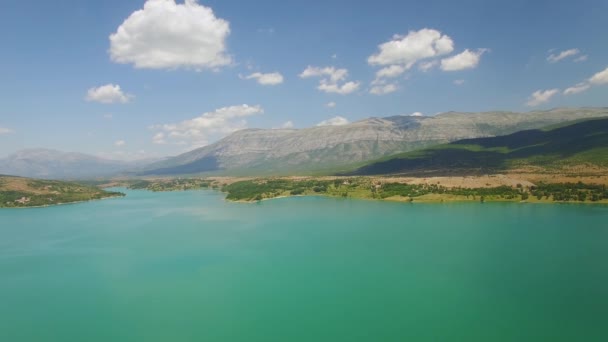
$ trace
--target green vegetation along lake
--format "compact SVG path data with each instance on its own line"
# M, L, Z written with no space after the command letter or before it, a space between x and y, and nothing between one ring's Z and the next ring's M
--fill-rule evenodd
M0 341L470 341L608 341L608 207L603 205L492 203L454 203L448 204L394 203L324 197L294 197L246 204L225 201L224 194L214 191L158 192L118 189L127 197L47 208L0 209Z

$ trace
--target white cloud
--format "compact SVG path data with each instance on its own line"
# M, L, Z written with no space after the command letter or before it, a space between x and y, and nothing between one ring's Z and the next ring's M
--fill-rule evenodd
M229 22L215 16L211 8L198 4L197 0L187 0L183 3L178 3L174 0L147 0L142 9L134 12L117 28L116 32L109 36L110 44L110 56L112 61L125 64L130 62L137 68L163 69L192 68L197 70L208 69L213 69L230 64L232 60L226 51L226 40L230 32Z
M164 139L166 138L165 133L161 132L157 132L153 137L153 143L156 144L165 144L168 142Z
M415 112L411 114L410 115L410 116L415 117L420 117L425 116L420 112Z
M219 108L214 111L205 113L195 118L177 123L157 125L151 127L164 135L156 134L153 139L154 143L161 144L170 140L174 143L184 142L194 147L199 147L207 145L213 139L220 138L235 131L247 128L247 122L245 118L257 114L263 113L263 109L259 105L251 106L245 104L241 105Z
M386 79L397 77L417 64L419 70L426 72L441 64L442 71L453 71L474 68L478 65L481 55L489 50L481 49L474 51L467 49L460 54L438 60L443 56L447 55L454 51L454 42L450 37L435 29L424 28L418 31L411 31L406 35L396 35L389 41L379 45L377 53L368 57L368 64L375 66L385 66L376 72L376 77L372 84L371 94L384 94L395 91L398 87L397 83L388 84Z
M268 73L264 74L264 73L257 72L251 74L244 78L247 79L253 79L257 80L258 83L262 85L277 85L283 83L284 79L282 75L278 72Z
M453 42L451 38L437 30L425 28L418 31L411 31L406 35L394 35L390 41L383 43L378 46L379 52L367 58L370 65L402 65L408 69L420 60L447 54L453 51Z
M605 69L597 73L590 78L589 81L592 85L599 85L608 84L608 67Z
M478 64L482 55L488 50L486 49L478 49L477 51L473 51L466 49L461 53L441 60L441 69L445 71L456 71L468 69L475 68Z
M95 87L89 89L85 98L88 102L89 101L97 102L105 104L120 103L125 103L129 102L133 95L127 94L124 93L119 85L110 84L106 84L106 85Z
M608 67L605 69L595 74L587 80L566 89L562 94L567 95L577 94L583 92L587 90L593 86L608 84Z
M336 107L336 103L332 101L332 102L327 103L326 106L326 107L331 108L332 108Z
M0 135L8 134L13 133L13 130L3 127L0 126Z
M360 86L360 82L348 82L341 85L337 84L338 83L325 82L325 80L321 80L317 88L322 91L328 93L335 93L343 95L349 94L357 90Z
M285 122L279 126L275 126L271 128L273 129L293 129L294 127L294 123L290 120Z
M580 50L576 49L570 49L568 50L564 50L557 54L551 54L547 57L547 61L551 63L555 63L566 58L580 54Z
M123 140L117 140L114 144L115 146L120 147L126 145L126 142Z
M307 66L307 68L298 76L302 78L319 77L325 78L329 77L329 79L332 83L336 83L345 79L348 75L348 69L337 69L334 67L325 67L323 68L311 66Z
M453 83L454 85L458 85L459 86L464 84L465 82L465 80L461 79L456 79L458 80L454 80Z
M586 61L588 59L588 55L582 55L573 60L577 63Z
M588 83L584 82L582 83L580 83L572 87L567 88L563 93L564 95L568 95L577 94L585 91L589 89L590 87L590 85Z
M321 68L319 67L309 66L298 76L301 78L306 78L317 77L321 78L317 87L318 90L328 93L335 93L344 95L349 94L357 90L361 83L357 81L351 81L341 84L339 83L346 79L348 75L348 69L337 69L334 67L327 67Z
M315 126L339 126L348 124L349 122L347 119L341 116L337 116L320 122Z
M430 70L439 64L440 63L436 60L434 60L432 61L420 62L418 67L421 71L426 72Z
M294 127L294 125L292 121L288 121L284 123L281 126L281 128L286 129L290 129Z
M377 79L382 78L393 78L397 77L402 74L406 71L406 67L399 65L390 65L392 66L385 67L381 69L376 72L376 77Z
M390 93L395 92L398 88L396 84L390 83L392 84L378 85L374 86L370 89L370 93L376 95L382 95Z
M533 93L529 98L526 104L528 106L533 107L547 102L555 95L559 92L559 89L550 89L548 90L538 90Z

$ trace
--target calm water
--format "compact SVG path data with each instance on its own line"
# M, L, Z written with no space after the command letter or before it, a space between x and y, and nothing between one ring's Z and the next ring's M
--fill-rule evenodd
M40 209L0 210L0 341L477 341L608 341L608 207L577 205L470 204L403 204L318 198L296 198L267 201L260 204L224 203L222 195L211 191L168 193L129 191L127 198Z

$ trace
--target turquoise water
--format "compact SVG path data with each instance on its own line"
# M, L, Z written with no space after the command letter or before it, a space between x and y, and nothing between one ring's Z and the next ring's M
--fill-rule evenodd
M310 197L281 199L255 204L225 203L221 194L210 191L162 193L129 190L126 198L47 208L0 210L0 341L556 341L608 341L608 207L588 205L476 204L403 204Z

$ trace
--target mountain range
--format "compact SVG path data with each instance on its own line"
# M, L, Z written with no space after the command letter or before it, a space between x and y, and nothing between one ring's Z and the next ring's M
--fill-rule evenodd
M371 161L399 154L465 139L493 137L585 119L608 117L608 108L558 108L553 110L521 113L511 112L482 112L478 113L456 112L443 113L433 116L395 116L380 118L370 118L340 126L318 126L300 129L247 129L235 132L210 145L158 161L126 161L108 160L85 154L43 149L22 150L0 160L0 173L28 177L54 179L80 179L121 175L138 176L167 176L193 174L220 175L301 175L345 173L366 165Z
M137 161L131 162L105 159L82 153L68 152L39 148L41 149L27 149L18 151L11 155L0 160L0 174L13 175L24 177L51 179L78 179L100 177L114 176L127 170L134 169L149 163L149 161Z
M447 144L388 157L368 164L348 174L353 175L421 175L489 174L511 170L539 169L544 171L557 170L567 173L574 170L580 173L605 170L608 166L608 118L599 118L579 121L538 130L526 130L503 136L487 138L466 139Z
M552 110L522 113L508 112L487 112L477 113L449 112L431 116L396 116L381 118L371 118L340 126L322 126L300 129L248 129L236 132L212 144L147 166L140 175L170 175L203 173L237 175L275 175L329 173L340 172L379 158L463 139L504 135L523 130L540 128L575 120L608 116L608 108L560 108Z

